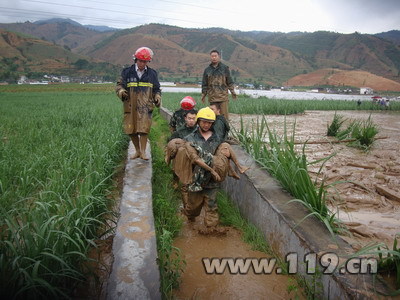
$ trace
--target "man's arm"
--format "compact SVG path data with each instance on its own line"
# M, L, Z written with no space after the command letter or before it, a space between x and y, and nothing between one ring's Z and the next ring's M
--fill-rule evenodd
M123 101L127 99L128 97L128 93L126 89L126 83L123 76L124 71L122 71L121 76L117 82L115 89L115 91L118 97Z
M202 82L202 96L201 100L204 104L205 102L205 98L207 94L208 90L208 78L206 70L208 69L205 69L203 73Z
M208 171L212 174L216 181L220 181L221 179L219 175L218 175L216 171L209 166L199 157L200 158L195 159L194 162L196 164L207 171Z
M154 70L153 69L154 75L153 73L154 78L152 84L153 82L153 90L152 90L154 97L153 101L156 107L160 107L161 103L161 93L160 84L158 79L158 75L156 71Z
M236 93L234 89L234 83L228 66L226 66L226 81L228 88L231 93L233 99L236 99L237 97Z

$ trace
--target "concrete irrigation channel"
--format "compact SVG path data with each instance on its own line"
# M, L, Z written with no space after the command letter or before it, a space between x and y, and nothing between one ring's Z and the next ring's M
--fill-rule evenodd
M223 188L240 211L243 217L256 226L262 233L276 255L288 263L289 271L309 282L317 282L318 287L316 291L318 298L331 299L376 299L377 295L374 290L387 295L389 289L385 284L373 278L371 274L360 274L362 260L349 260L349 256L353 251L350 245L339 237L334 238L320 221L312 217L304 219L309 213L303 206L297 203L288 203L293 198L281 188L279 184L264 170L239 146L233 146L241 164L251 167L238 181L228 177L223 184ZM113 244L114 261L107 289L107 299L161 299L159 291L159 274L156 262L156 242L152 209L151 174L151 158L149 161L131 160L127 162L123 193L120 206L120 216ZM160 113L168 121L172 113L163 107ZM254 298L248 290L241 298ZM338 266L332 273L330 268ZM327 274L323 273L327 266ZM148 156L150 151L148 146ZM129 151L134 151L131 147Z

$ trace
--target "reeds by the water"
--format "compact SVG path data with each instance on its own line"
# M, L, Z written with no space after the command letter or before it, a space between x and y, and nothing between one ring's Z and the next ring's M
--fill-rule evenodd
M295 198L293 201L298 202L307 207L310 212L309 216L313 215L323 222L332 235L340 229L337 225L338 221L333 213L328 208L326 204L327 192L327 187L323 181L318 185L316 181L313 182L308 173L308 165L319 162L323 162L319 170L330 157L314 162L308 162L305 153L305 143L300 152L295 149L295 123L293 127L292 135L288 135L287 131L286 120L284 126L284 132L282 136L278 135L275 130L270 128L267 123L267 119L264 115L261 119L252 124L252 128L246 128L241 120L240 130L235 132L236 137L241 143L248 153L254 157L257 162L279 181L286 190Z

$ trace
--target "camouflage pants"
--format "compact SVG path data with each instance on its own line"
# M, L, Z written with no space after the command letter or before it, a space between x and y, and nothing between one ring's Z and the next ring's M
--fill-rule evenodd
M217 188L212 188L210 189L204 189L199 192L188 192L188 197L186 206L184 209L184 213L189 217L195 217L199 216L202 208L204 207L205 211L204 221L204 225L208 227L213 227L218 225L219 221L218 209L216 200Z

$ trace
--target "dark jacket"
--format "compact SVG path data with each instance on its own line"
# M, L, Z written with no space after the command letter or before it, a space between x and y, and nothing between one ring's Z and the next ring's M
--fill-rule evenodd
M230 128L229 124L224 116L220 115L217 115L216 118L215 122L213 124L213 129L216 134L220 137L222 141L226 140L229 130L230 132Z
M196 131L197 126L191 127L190 127L185 126L180 128L174 132L172 134L168 140L169 141L175 138L177 138L184 139L187 135L191 134L195 129Z
M180 128L185 126L185 115L188 111L181 108L174 112L170 120L169 125L171 127L175 130L177 130Z
M124 89L128 91L128 99L123 102L124 114L124 130L126 134L143 133L149 133L151 124L152 112L155 106L154 101L156 94L161 94L160 84L158 80L158 76L156 71L148 67L140 79L135 71L135 64L122 70L120 79L118 81L115 89L118 95L119 90Z
M221 143L222 141L220 137L213 131L212 130L213 133L209 139L205 140L204 137L200 134L199 130L201 129L198 128L190 134L183 139L194 144L198 146L204 150L214 155L217 148Z
M234 87L234 83L231 77L229 67L224 64L220 62L215 68L211 63L204 71L202 81L202 94L208 95L209 102L221 102L228 101L228 89L233 96L235 94Z

